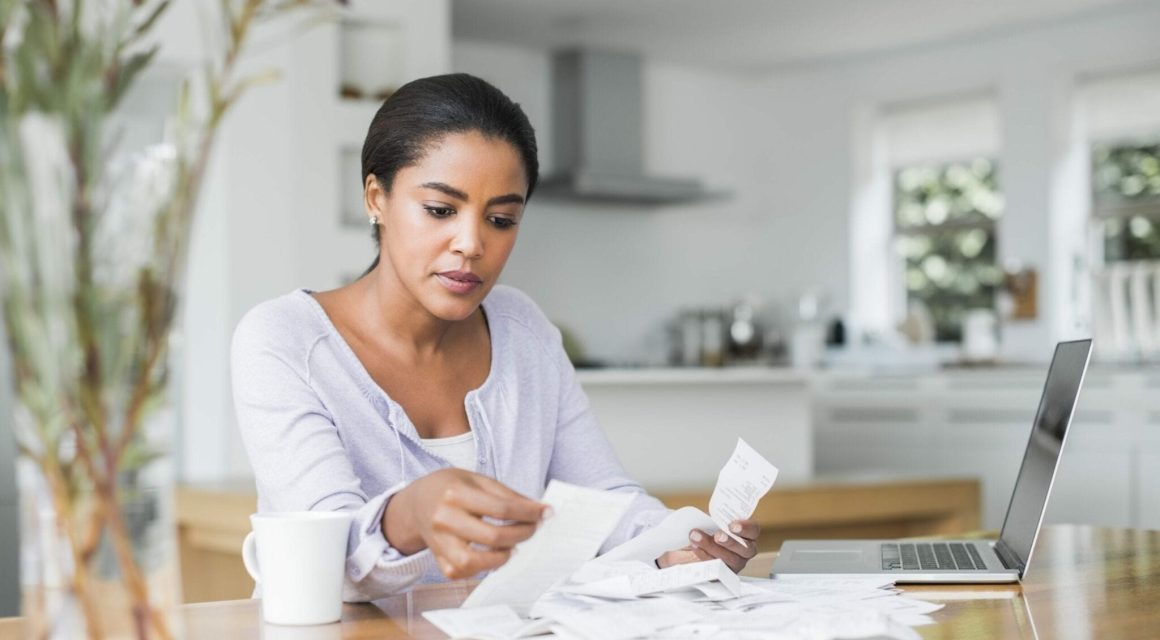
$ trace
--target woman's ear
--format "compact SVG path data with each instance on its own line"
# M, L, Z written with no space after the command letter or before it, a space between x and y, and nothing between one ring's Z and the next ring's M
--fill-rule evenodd
M386 192L382 187L380 182L374 174L370 174L365 178L364 185L364 208L369 221L382 221L384 218L387 196Z

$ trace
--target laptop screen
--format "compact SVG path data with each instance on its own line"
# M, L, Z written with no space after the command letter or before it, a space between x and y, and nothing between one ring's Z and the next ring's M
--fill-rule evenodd
M1002 530L1000 538L1025 567L1029 560L1041 522L1067 431L1071 421L1091 349L1091 340L1081 340L1057 345L1022 463Z

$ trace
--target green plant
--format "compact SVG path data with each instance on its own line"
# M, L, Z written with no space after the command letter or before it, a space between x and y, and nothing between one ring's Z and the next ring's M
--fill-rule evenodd
M73 556L69 592L79 601L89 635L100 636L102 611L93 598L92 560L103 540L114 549L121 582L129 594L139 637L171 637L172 629L150 604L147 586L122 509L125 483L160 454L142 426L166 401L168 338L175 318L192 222L207 163L223 118L248 88L268 79L268 74L242 76L237 65L258 22L295 10L325 5L321 0L219 0L221 49L212 51L192 83L186 82L177 97L173 139L118 164L122 150L113 118L128 91L154 61L160 45L147 45L148 38L171 5L171 0L0 0L0 292L18 402L13 424L21 457L34 463L49 489L59 535Z

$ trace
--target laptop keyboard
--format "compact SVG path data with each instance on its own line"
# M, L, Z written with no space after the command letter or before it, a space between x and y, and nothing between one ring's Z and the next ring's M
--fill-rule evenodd
M887 543L881 545L882 570L955 570L964 571L985 570L986 566L974 545L959 543Z

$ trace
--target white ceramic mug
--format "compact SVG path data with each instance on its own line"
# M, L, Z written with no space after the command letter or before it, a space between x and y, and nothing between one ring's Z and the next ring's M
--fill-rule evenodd
M252 530L244 540L242 552L245 568L261 589L263 618L267 623L290 625L314 625L335 622L341 618L343 578L351 514L340 512L283 512L250 515Z
M308 625L288 625L263 623L257 640L342 640L342 631L345 625L339 624Z

